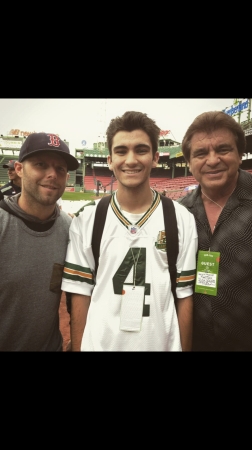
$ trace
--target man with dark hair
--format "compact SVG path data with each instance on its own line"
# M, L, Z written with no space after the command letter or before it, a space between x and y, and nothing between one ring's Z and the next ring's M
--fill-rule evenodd
M199 187L183 198L180 203L186 207L195 217L198 232L199 246L194 302L193 343L192 350L197 351L252 351L252 191L252 177L250 173L240 169L246 146L245 132L237 121L226 113L217 111L210 111L197 116L185 133L182 143L182 150L185 158L188 162L190 171L199 183Z
M158 151L158 146L160 131L160 129L153 120L152 120L145 114L140 112L132 111L128 111L121 116L111 120L110 124L107 130L107 142L110 155L111 157L112 151L113 139L116 133L122 131L126 131L131 132L136 130L136 125L140 129L144 131L148 135L151 142L153 158Z
M118 190L112 195L108 209L100 246L99 266L96 275L94 256L91 244L96 208L100 200L94 202L74 219L70 228L70 236L63 276L62 289L72 294L71 315L71 339L73 351L190 351L192 331L192 297L195 275L197 240L196 226L193 216L183 207L174 201L178 232L179 250L176 262L177 282L176 286L177 302L176 307L172 291L166 251L166 238L163 211L160 194L150 188L149 180L151 169L157 166L159 157L158 150L159 126L144 113L131 111L111 121L107 131L107 140L109 149L108 164L118 181Z
M56 203L63 193L66 185L69 170L76 170L79 166L77 159L72 156L68 147L57 135L42 133L32 133L25 140L20 150L19 159L15 164L15 169L22 182L22 188L21 193L6 198L0 202L0 238L1 258L5 263L1 265L0 290L0 351L62 351L62 337L59 327L59 308L61 296L61 282L69 233L69 227L72 220L65 212L60 210Z
M21 180L15 170L15 160L10 160L7 164L3 164L3 168L7 168L8 172L9 182L3 186L2 186L0 190L4 196L11 196L21 192Z

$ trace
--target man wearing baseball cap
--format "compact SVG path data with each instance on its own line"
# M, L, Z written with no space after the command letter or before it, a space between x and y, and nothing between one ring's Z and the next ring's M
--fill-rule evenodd
M19 176L17 174L15 170L14 163L15 165L15 160L10 160L7 164L3 164L3 168L7 168L8 172L9 182L3 186L2 186L0 190L4 196L11 196L21 192L21 180Z
M69 227L72 220L67 213L59 209L57 202L64 192L69 171L77 170L79 164L77 159L71 155L68 146L57 135L48 133L33 133L26 138L20 150L19 159L15 163L15 169L21 181L21 193L7 197L0 202L0 237L1 259L9 262L1 267L0 290L0 351L62 351L62 337L59 327L59 308L61 296L61 284L62 274L68 240Z

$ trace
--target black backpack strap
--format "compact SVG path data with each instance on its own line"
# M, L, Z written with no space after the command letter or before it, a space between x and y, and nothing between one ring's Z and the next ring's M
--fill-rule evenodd
M177 270L176 265L178 253L178 234L177 223L174 204L170 198L160 195L163 207L164 221L165 224L166 238L167 256L171 280L172 290L175 302L177 298L176 293L176 282ZM111 199L111 195L104 197L98 202L95 214L94 227L93 225L92 246L93 254L95 261L95 275L97 272L101 238L103 232L108 206Z
M95 262L95 275L96 275L98 267L98 263L100 251L100 244L106 218L107 212L108 207L111 199L111 195L107 195L109 196L102 197L100 201L98 203L96 209L94 223L93 227L92 242L92 249Z
M178 232L176 216L175 209L173 201L169 198L162 195L160 195L161 201L162 201L164 218L166 237L166 242L167 256L169 267L171 281L172 291L174 298L175 303L177 299L176 292L176 282L177 270L176 265L178 253Z
M107 195L109 196L102 197L100 201L97 204L93 228L92 239L92 249L95 262L95 276L98 268L98 264L100 249L100 244L106 218L107 212L108 207L111 199L111 195ZM67 311L71 316L71 293L66 292L66 299Z

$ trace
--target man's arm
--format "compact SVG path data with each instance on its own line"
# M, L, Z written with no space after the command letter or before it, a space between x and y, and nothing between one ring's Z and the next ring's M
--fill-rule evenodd
M86 206L95 205L95 202L93 201L89 201L91 202L87 203L80 208L75 214L74 212L74 216L78 217L81 212L83 211Z
M71 301L71 318L70 325L71 347L71 351L80 351L82 338L86 322L87 315L90 303L91 297L89 296L77 294L72 294Z
M193 296L182 298L177 298L177 313L181 339L182 351L191 351L192 347L192 342L193 320Z

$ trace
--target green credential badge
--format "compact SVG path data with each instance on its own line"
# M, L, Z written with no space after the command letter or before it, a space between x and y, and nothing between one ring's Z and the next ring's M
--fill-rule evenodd
M205 294L216 296L217 294L218 279L220 256L220 252L215 252L199 251L198 254L197 268L196 277L195 292Z

